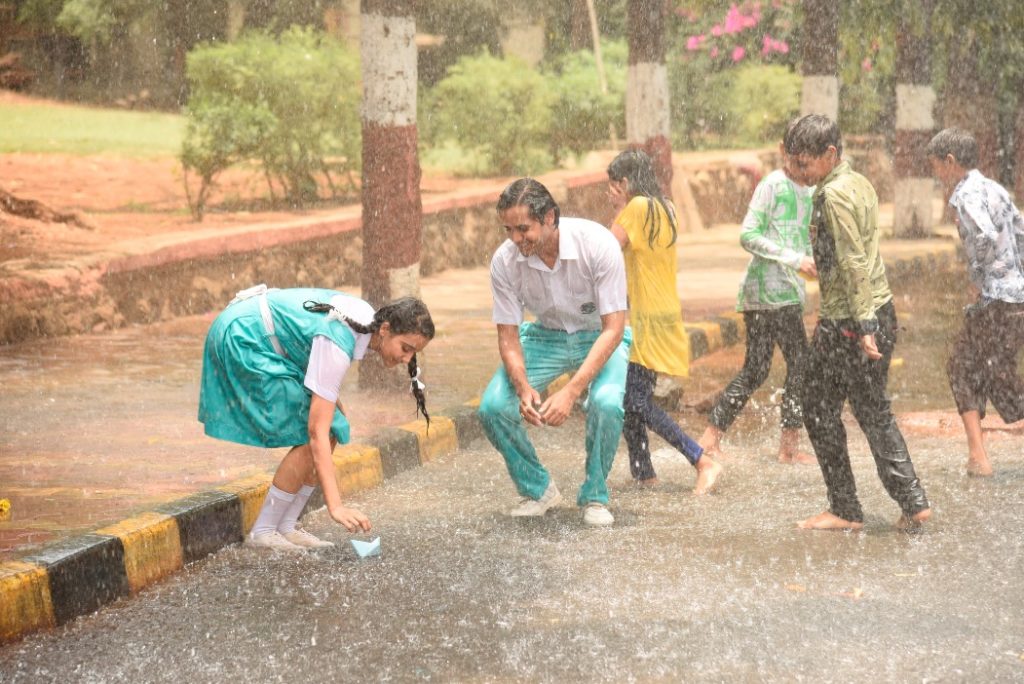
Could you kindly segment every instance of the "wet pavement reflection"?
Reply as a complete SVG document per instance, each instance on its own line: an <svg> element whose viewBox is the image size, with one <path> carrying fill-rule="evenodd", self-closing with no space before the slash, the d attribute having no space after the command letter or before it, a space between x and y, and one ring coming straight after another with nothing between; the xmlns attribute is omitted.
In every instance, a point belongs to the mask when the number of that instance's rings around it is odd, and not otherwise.
<svg viewBox="0 0 1024 684"><path fill-rule="evenodd" d="M856 429L849 430L853 464L867 521L862 533L801 531L793 523L825 508L825 493L818 467L777 464L778 414L771 395L783 383L781 362L724 441L726 472L715 495L693 497L693 468L656 438L651 443L661 484L643 490L632 485L622 449L610 476L614 528L585 529L578 509L566 503L542 519L510 519L502 513L517 501L500 457L484 442L406 473L350 500L370 516L384 548L380 559L357 560L344 531L319 510L307 519L306 527L338 544L333 550L286 558L232 546L133 598L57 630L0 648L0 681L448 681L1020 681L1024 676L1024 565L1024 459L1020 432L992 430L986 435L997 475L981 481L964 475L965 443L943 376L946 350L966 293L955 275L940 287L901 287L901 335L890 385L915 464L935 510L933 522L922 533L908 534L893 529L899 510L881 489L866 442ZM575 415L564 429L531 429L541 456L569 501L582 480L582 419ZM148 378L141 362L131 376L144 398L122 397L126 408L140 402L157 416L161 400L183 403L196 372L183 355L175 385ZM696 362L686 391L690 398L718 387L738 369L743 349L735 348ZM66 361L61 382L45 387L59 409L75 405L75 363ZM680 416L685 429L697 436L705 417L691 411ZM175 425L153 435L174 435Z"/></svg>
<svg viewBox="0 0 1024 684"><path fill-rule="evenodd" d="M249 447L208 438L196 418L203 340L213 316L199 316L104 333L0 347L0 497L12 500L11 520L0 523L0 560L14 549L44 543L60 535L86 531L184 495L276 468L286 450ZM458 330L439 329L435 340L423 354L423 377L428 386L428 408L437 411L479 395L495 367L496 357L468 350L494 348L494 332L487 312L472 315ZM343 384L343 397L355 440L371 435L382 425L397 425L415 420L415 405L404 384L396 389L360 390L356 367Z"/></svg>
<svg viewBox="0 0 1024 684"><path fill-rule="evenodd" d="M962 455L942 438L916 438L911 449L937 513L935 523L919 535L896 532L891 524L899 512L880 488L864 440L853 438L853 461L868 519L863 533L801 532L792 522L824 507L824 491L817 468L778 465L763 449L764 439L751 432L736 436L721 489L711 497L692 496L693 468L661 448L654 453L662 484L650 490L631 486L625 459L618 460L610 478L616 525L610 529L584 529L579 510L566 504L542 519L511 519L501 513L516 500L499 456L483 443L400 476L352 500L372 518L384 548L380 559L358 560L343 533L321 510L307 519L307 527L339 544L333 549L300 557L277 557L235 546L193 566L164 583L64 628L0 649L0 681L39 681L446 681L1010 681L1024 676L1024 588L1021 584L1024 460L1012 440L991 443L1000 472L990 481L974 481L962 475ZM582 422L577 416L567 428L532 430L543 458L564 493L573 493L582 478Z"/></svg>

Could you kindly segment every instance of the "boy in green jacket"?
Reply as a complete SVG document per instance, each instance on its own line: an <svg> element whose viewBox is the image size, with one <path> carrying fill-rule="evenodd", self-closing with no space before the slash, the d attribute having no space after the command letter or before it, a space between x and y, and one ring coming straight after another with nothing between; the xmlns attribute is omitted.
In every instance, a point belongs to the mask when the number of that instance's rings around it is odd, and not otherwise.
<svg viewBox="0 0 1024 684"><path fill-rule="evenodd" d="M805 368L803 408L805 424L827 487L829 510L797 523L804 529L862 529L864 516L857 496L841 414L843 403L849 400L854 416L868 440L883 487L901 508L900 527L918 526L932 514L886 394L888 371L896 339L897 320L879 249L878 198L870 182L842 159L842 143L838 124L821 115L807 115L794 124L787 145L792 171L807 185L815 185L810 232L820 283L820 310Z"/></svg>

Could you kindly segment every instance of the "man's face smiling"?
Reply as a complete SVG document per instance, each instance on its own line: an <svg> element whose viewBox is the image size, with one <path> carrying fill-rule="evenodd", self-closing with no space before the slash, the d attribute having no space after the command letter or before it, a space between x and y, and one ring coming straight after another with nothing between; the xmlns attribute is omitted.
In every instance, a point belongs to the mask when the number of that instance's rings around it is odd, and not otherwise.
<svg viewBox="0 0 1024 684"><path fill-rule="evenodd" d="M506 231L507 236L517 247L523 256L528 257L539 253L552 238L554 229L554 211L549 211L543 223L530 216L529 210L526 206L518 205L499 212L499 218Z"/></svg>

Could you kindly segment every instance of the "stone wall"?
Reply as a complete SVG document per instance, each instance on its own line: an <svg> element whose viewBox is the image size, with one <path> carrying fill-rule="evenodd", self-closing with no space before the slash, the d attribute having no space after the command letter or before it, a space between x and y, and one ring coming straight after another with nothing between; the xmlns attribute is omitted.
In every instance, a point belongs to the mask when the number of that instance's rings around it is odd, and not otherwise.
<svg viewBox="0 0 1024 684"><path fill-rule="evenodd" d="M357 212L345 209L334 216L274 225L242 228L218 237L207 236L56 273L25 273L0 280L0 344L42 337L101 331L133 323L145 323L219 310L237 291L261 282L278 287L314 286L353 290L359 287L363 237ZM428 276L447 269L484 266L505 235L495 216L494 205L503 185L424 200L422 276ZM740 221L754 186L765 170L763 154L721 157L698 165L677 163L676 173L682 180L673 186L686 230L697 230L706 225ZM557 172L541 177L561 206L563 214L589 218L607 225L612 220L604 171L583 173Z"/></svg>

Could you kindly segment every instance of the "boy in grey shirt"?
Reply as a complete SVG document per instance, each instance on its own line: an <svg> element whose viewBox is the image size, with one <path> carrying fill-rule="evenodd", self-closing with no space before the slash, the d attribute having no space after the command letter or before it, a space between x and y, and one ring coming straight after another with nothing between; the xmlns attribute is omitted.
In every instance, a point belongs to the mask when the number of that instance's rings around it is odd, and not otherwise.
<svg viewBox="0 0 1024 684"><path fill-rule="evenodd" d="M978 300L965 308L963 327L954 345L947 367L951 389L965 428L968 442L967 473L976 476L990 476L993 472L982 438L981 422L985 414L986 404L989 400L1007 424L1024 419L1024 381L1017 372L1017 354L1024 345L1024 266L1021 261L1024 248L1024 219L1002 186L981 174L975 167L977 159L977 143L969 132L956 128L948 128L935 135L926 149L934 174L950 196L949 203L956 211L958 231L965 249L971 283L979 291Z"/></svg>

